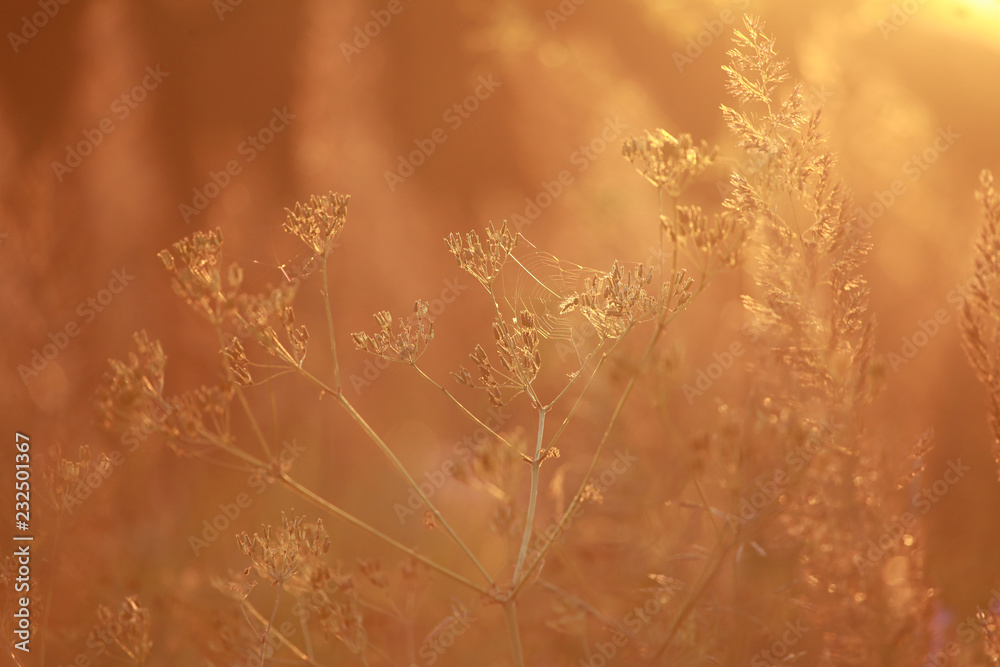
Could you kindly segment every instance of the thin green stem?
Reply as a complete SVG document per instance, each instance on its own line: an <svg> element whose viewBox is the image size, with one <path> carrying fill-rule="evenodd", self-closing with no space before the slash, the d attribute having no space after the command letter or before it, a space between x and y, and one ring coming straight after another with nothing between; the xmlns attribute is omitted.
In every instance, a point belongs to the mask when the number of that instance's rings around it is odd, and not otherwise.
<svg viewBox="0 0 1000 667"><path fill-rule="evenodd" d="M659 268L661 284L658 295L659 313L666 305L663 301L663 287L666 283L664 248L665 226L662 216L663 202L663 186L658 184L657 189L659 216ZM675 224L675 220L670 223ZM673 276L671 276L671 281L673 280Z"/></svg>
<svg viewBox="0 0 1000 667"><path fill-rule="evenodd" d="M484 588L473 583L464 577L456 573L397 541L326 500L283 473L280 478L282 482L293 491L302 497L325 510L387 543L442 574L467 587L482 594L487 595L488 591Z"/></svg>
<svg viewBox="0 0 1000 667"><path fill-rule="evenodd" d="M522 540L512 580L517 582L524 563L533 529L534 519L536 510L540 471L542 460L541 452L544 435L545 418L548 411L544 408L539 408L538 430L534 457L531 463L531 483L528 508Z"/></svg>
<svg viewBox="0 0 1000 667"><path fill-rule="evenodd" d="M338 393L341 388L338 357L336 347L333 323L332 308L330 298L328 283L328 258L324 255L322 268L323 282L324 301L334 369L334 383Z"/></svg>
<svg viewBox="0 0 1000 667"><path fill-rule="evenodd" d="M307 653L300 649L293 643L281 632L276 628L269 628L269 633L275 636L279 642L288 648L301 660L310 665L315 665L317 664ZM242 605L244 610L244 617L248 619L246 615L247 610L262 626L267 621L259 611L248 602L244 600Z"/></svg>
<svg viewBox="0 0 1000 667"><path fill-rule="evenodd" d="M720 538L710 555L677 614L673 619L668 631L667 638L650 660L657 660L671 644L683 622L694 608L695 604L718 570L723 561L723 556L732 544L724 545Z"/></svg>
<svg viewBox="0 0 1000 667"><path fill-rule="evenodd" d="M261 428L240 386L236 382L231 369L228 363L223 364L228 379L235 387L235 391L252 428L260 443L268 459L273 457L269 446ZM215 319L215 330L221 353L225 356L226 345L219 318Z"/></svg>
<svg viewBox="0 0 1000 667"><path fill-rule="evenodd" d="M493 584L493 578L470 549L449 524L440 511L433 503L388 446L346 398L340 393L338 399L344 408L368 436L379 448L403 476L412 488L416 490L421 499L431 511L446 531L466 554L489 583Z"/></svg>
<svg viewBox="0 0 1000 667"><path fill-rule="evenodd" d="M684 309L679 309L672 312L665 312L658 322L652 336L637 365L637 371L633 373L620 398L603 433L578 490L572 501L560 519L553 534L546 537L546 543L523 573L520 579L515 581L511 596L515 598L534 570L539 565L551 546L561 535L568 525L570 518L582 502L585 491L611 433L626 403L637 383L640 369L646 366L658 340L667 327ZM689 304L704 288L704 283L697 287L688 302Z"/></svg>
<svg viewBox="0 0 1000 667"><path fill-rule="evenodd" d="M519 628L516 603L512 598L504 603L505 621L511 646L512 657L514 658L515 667L525 667L525 663Z"/></svg>
<svg viewBox="0 0 1000 667"><path fill-rule="evenodd" d="M265 652L267 645L267 638L271 631L277 612L283 585L283 581L279 581L271 616L267 623L263 634L261 638L261 645L259 657L259 661L262 667L265 665Z"/></svg>
<svg viewBox="0 0 1000 667"><path fill-rule="evenodd" d="M54 566L57 562L59 550L62 521L62 508L60 504L60 499L56 499L57 512L56 525L53 537L53 544L51 551L53 567L51 569L51 575L46 587L45 599L40 636L39 664L44 665L46 646L47 629L52 605L51 604L58 568Z"/></svg>
<svg viewBox="0 0 1000 667"><path fill-rule="evenodd" d="M434 515L436 519L455 542L465 553L489 583L493 583L493 578L475 555L449 524L440 511L416 482L399 459L389 447L367 422L344 395L342 391L334 390L304 369L299 369L302 374L319 387L332 394L353 420L358 424L368 437L382 452L391 462Z"/></svg>
<svg viewBox="0 0 1000 667"><path fill-rule="evenodd" d="M597 373L624 337L628 334L631 327L617 339L612 345L601 357L576 400L545 449L547 453L555 444L580 406L585 395Z"/></svg>
<svg viewBox="0 0 1000 667"><path fill-rule="evenodd" d="M487 430L497 441L518 453L521 458L530 463L531 459L521 452L512 444L504 438L492 428L482 421L473 413L466 408L464 404L460 401L448 390L437 382L418 366L415 363L411 365L421 376L442 392L466 415L479 426Z"/></svg>
<svg viewBox="0 0 1000 667"><path fill-rule="evenodd" d="M240 386L236 386L236 393L253 430L265 453L268 458L273 458L273 455L263 432L251 409L249 404Z"/></svg>

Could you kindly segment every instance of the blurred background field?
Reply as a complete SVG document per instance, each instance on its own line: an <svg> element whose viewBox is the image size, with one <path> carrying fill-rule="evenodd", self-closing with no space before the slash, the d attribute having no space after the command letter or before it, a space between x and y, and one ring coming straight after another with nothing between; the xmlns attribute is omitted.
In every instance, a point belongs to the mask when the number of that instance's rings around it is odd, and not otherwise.
<svg viewBox="0 0 1000 667"><path fill-rule="evenodd" d="M973 194L981 168L1000 168L1000 1L842 1L498 0L399 0L401 10L367 42L354 40L386 2L230 2L70 0L32 38L0 48L0 298L4 311L2 409L7 432L28 432L37 452L120 451L125 461L57 527L42 501L35 501L41 535L34 566L42 590L52 584L45 665L68 665L80 653L117 665L86 644L98 605L117 606L126 595L137 594L153 616L154 665L198 665L214 630L206 620L232 609L209 580L247 566L232 534L279 521L281 510L316 517L318 511L276 487L263 491L220 538L195 555L188 539L247 487L246 476L178 457L153 437L134 449L96 424L95 393L110 357L124 358L138 328L163 341L172 391L215 381L220 366L211 331L173 293L157 252L196 230L222 228L226 258L240 262L253 285L278 284L306 249L281 229L285 207L330 190L351 195L347 227L333 256L331 290L349 393L417 477L438 469L453 445L474 430L447 401L403 368L378 369L349 347L349 332L374 329L374 311L406 312L417 298L442 300L425 366L443 383L477 343L490 341L490 303L448 254L442 237L528 213L565 170L563 189L521 232L540 250L603 271L615 260L645 261L656 244L656 195L621 156L621 139L658 127L720 145L723 158L695 192L695 203L716 208L733 142L718 107L728 99L721 69L733 27L744 10L762 16L811 104L823 104L823 128L859 205L872 216L873 251L865 268L879 325L877 351L888 359L885 391L872 410L870 433L890 451L908 447L929 428L937 444L925 478L935 480L958 457L973 470L926 514L928 574L954 619L965 618L1000 581L1000 501L983 394L961 351L955 290L968 279L981 218ZM734 272L716 282L670 332L657 359L661 372L647 378L610 450L632 448L642 462L573 528L574 559L553 560L548 574L572 582L613 608L662 567L653 553L661 506L685 492L692 439L717 417L716 398L732 400L753 381L737 364L700 396L688 401L682 388L741 336L743 276ZM278 438L307 446L292 466L298 479L372 523L460 569L461 557L414 518L401 525L394 506L407 498L405 485L344 415L303 384L282 378L275 383ZM543 664L574 664L582 648L545 592L528 601L527 621L549 627L525 634L526 651ZM605 422L635 348L597 379L582 421L560 446L568 479L580 473L590 450L574 457L574 440ZM442 660L443 664L509 665L497 608L481 608L481 618ZM461 533L479 536L493 509L483 496L451 481L436 496ZM392 570L399 556L344 525L327 518L334 561L377 555ZM18 371L70 321L81 330L37 375ZM298 315L320 341L324 318L315 275L302 292ZM439 127L446 137L402 183L386 176ZM107 119L114 128L69 172L52 167ZM15 34L39 5L18 0L0 6L0 27ZM240 168L201 211L196 195L234 160ZM105 305L82 307L108 286L116 270L135 277ZM266 146L247 148L246 139L269 125L277 109L288 121ZM428 626L448 612L449 588L426 599ZM455 110L487 79L499 84L463 115ZM505 563L494 542L484 535L477 546L494 569ZM513 407L505 427L533 428L530 412ZM133 106L119 100L145 79L151 85ZM937 317L940 326L907 356L916 335ZM317 343L314 364L330 362ZM147 67L166 73L153 86ZM468 396L481 415L489 404Z"/></svg>

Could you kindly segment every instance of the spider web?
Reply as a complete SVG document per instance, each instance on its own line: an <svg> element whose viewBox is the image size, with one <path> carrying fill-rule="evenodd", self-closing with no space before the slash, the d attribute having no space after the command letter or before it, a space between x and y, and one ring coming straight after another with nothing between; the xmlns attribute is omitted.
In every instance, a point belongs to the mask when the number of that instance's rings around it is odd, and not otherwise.
<svg viewBox="0 0 1000 667"><path fill-rule="evenodd" d="M515 315L525 310L534 317L539 335L547 339L560 341L570 344L581 361L598 343L597 335L584 315L577 309L564 313L560 312L563 302L575 294L582 292L586 278L599 278L603 272L560 259L549 253L535 249L532 245L531 250L515 251L501 274L501 288L504 300Z"/></svg>

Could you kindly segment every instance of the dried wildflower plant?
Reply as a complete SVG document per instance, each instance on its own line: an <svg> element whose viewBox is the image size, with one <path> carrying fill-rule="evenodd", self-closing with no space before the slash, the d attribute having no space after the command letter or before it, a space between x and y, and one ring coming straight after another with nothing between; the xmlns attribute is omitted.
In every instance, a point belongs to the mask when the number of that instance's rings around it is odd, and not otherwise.
<svg viewBox="0 0 1000 667"><path fill-rule="evenodd" d="M293 286L285 284L259 295L247 294L239 294L235 301L235 312L234 317L239 327L249 331L267 353L293 366L301 367L306 355L309 337L308 330L303 326L296 326L294 310L291 304L294 300L296 290ZM283 332L284 338L279 335L279 331Z"/></svg>
<svg viewBox="0 0 1000 667"><path fill-rule="evenodd" d="M741 263L743 250L746 240L746 228L731 209L709 215L704 212L700 206L677 206L676 217L676 225L668 228L672 241L680 246L682 252L688 255L702 276L708 276L717 271L736 267Z"/></svg>
<svg viewBox="0 0 1000 667"><path fill-rule="evenodd" d="M304 517L296 517L290 520L283 514L281 528L276 529L268 525L263 526L263 533L255 533L252 537L246 533L242 533L236 537L240 548L251 560L254 568L263 576L271 580L272 584L279 585L283 584L305 567L329 551L330 541L320 519L314 524L304 524Z"/></svg>
<svg viewBox="0 0 1000 667"><path fill-rule="evenodd" d="M153 645L150 637L151 627L151 619L148 609L141 606L135 596L129 596L123 602L117 611L103 605L99 606L97 612L98 619L102 626L115 631L104 633L104 636L111 636L116 644L125 654L130 662L140 667L146 665L151 653Z"/></svg>
<svg viewBox="0 0 1000 667"><path fill-rule="evenodd" d="M293 307L297 286L283 285L258 294L244 291L242 270L235 264L222 276L221 232L197 233L160 254L166 268L173 273L174 289L196 311L206 316L218 335L223 368L218 384L172 396L164 395L166 358L161 345L142 331L135 336L136 350L124 361L113 360L99 399L106 426L123 425L162 435L176 451L204 457L209 451L228 453L241 466L284 486L330 513L400 549L412 559L504 606L512 640L519 635L515 602L520 590L536 581L543 553L552 543L531 551L534 562L528 563L528 541L535 533L534 522L542 464L559 456L555 443L580 405L580 398L569 408L558 432L546 431L546 417L572 388L599 349L609 349L637 326L656 318L657 294L673 304L667 313L678 314L693 295L692 282L682 271L650 292L653 270L615 262L608 273L586 271L579 289L558 292L538 281L552 295L544 317L568 317L576 312L599 344L570 375L567 384L546 402L536 393L535 383L545 367L543 342L550 333L531 309L505 310L497 279L509 263L539 281L514 254L519 238L504 224L487 229L485 246L476 233L448 238L448 247L460 265L485 288L496 310L492 328L497 362L479 345L471 356L480 371L477 381L463 368L456 376L461 383L485 389L493 405L502 406L524 394L540 417L533 455L529 443L514 444L491 428L417 365L435 333L426 302L417 301L412 314L402 319L378 312L378 331L352 335L357 348L382 358L407 364L435 386L490 435L494 454L504 451L501 476L489 472L481 459L477 486L502 501L492 524L517 553L511 578L502 586L487 570L389 448L342 393L335 363L333 383L326 383L305 368L309 331L296 323ZM389 537L297 483L273 454L274 447L259 428L244 392L269 382L273 375L260 377L248 341L271 358L270 371L293 372L333 397L392 464L426 505L425 526L445 532L464 552L486 581L479 585ZM302 593L334 577L321 557L330 545L320 524L313 528L286 519L283 528L239 536L239 543L257 572L279 587ZM331 195L290 210L286 229L306 242L323 262L325 281L327 255L344 224L347 198ZM360 600L343 581L337 587L339 598L327 600L316 616L322 628L362 659L372 650L362 623ZM239 446L232 427L235 409L241 408L257 436L263 455ZM248 603L248 588L237 596L253 622L252 635L262 644L275 633L272 622ZM517 484L516 462L529 463L530 486L528 509L520 509L510 487ZM575 505L595 497L595 486L586 479L575 496ZM328 291L324 286L332 354L337 355ZM588 475L592 475L607 435L596 448ZM294 655L303 650L284 638L280 640ZM603 363L606 355L591 369L590 380ZM571 508L559 518L564 528Z"/></svg>
<svg viewBox="0 0 1000 667"><path fill-rule="evenodd" d="M508 229L505 221L498 229L491 223L486 231L487 243L485 250L478 234L474 231L467 233L464 238L455 232L445 239L449 251L455 258L458 265L481 283L487 290L491 290L494 282L511 253L517 245L518 235Z"/></svg>
<svg viewBox="0 0 1000 667"><path fill-rule="evenodd" d="M881 448L865 439L863 413L880 386L881 364L873 353L875 324L868 305L868 288L860 269L869 247L848 191L834 173L834 158L824 146L819 131L819 112L808 114L798 85L783 93L788 74L760 20L748 18L729 51L728 88L740 104L735 109L723 105L723 114L746 156L731 178L732 189L723 205L737 226L747 230L751 261L745 262L756 287L742 298L752 326L761 339L753 370L758 381L749 399L750 409L735 433L722 439L734 442L729 455L727 491L735 501L726 516L731 537L721 539L702 573L714 573L725 564L721 553L732 552L738 574L755 558L772 558L785 552L792 563L781 587L810 627L830 628L803 643L816 665L875 664L890 649L903 665L917 660L926 639L921 630L932 592L925 580L919 530L909 530L904 541L909 555L881 563L859 562L860 535L874 536L900 509L899 480L880 473L888 467ZM784 474L785 485L750 516L740 507L760 474ZM681 624L675 622L666 646L671 644ZM705 592L694 588L691 599ZM678 219L691 220L686 211Z"/></svg>
<svg viewBox="0 0 1000 667"><path fill-rule="evenodd" d="M178 294L209 321L218 337L221 366L215 383L177 396L164 396L166 357L159 343L140 332L128 360L113 361L100 400L105 421L160 433L178 452L221 453L401 554L401 575L366 554L353 574L327 559L338 552L322 523L282 517L283 525L236 538L254 572L272 587L237 579L220 588L246 621L217 652L228 656L248 647L263 659L265 643L284 646L286 659L321 665L307 628L319 629L362 664L411 664L420 636L427 646L455 636L479 603L501 607L514 666L528 665L519 614L526 594L551 596L555 616L535 625L590 643L592 629L624 638L622 660L722 665L721 655L744 661L796 617L812 628L784 661L821 665L917 664L927 644L926 619L934 592L925 579L923 527L908 527L892 554L877 562L860 559L865 544L906 508L904 494L918 479L932 438L926 433L899 462L867 435L864 412L878 394L884 372L874 352L875 325L862 268L870 244L820 131L820 113L810 111L760 20L749 17L737 32L726 71L734 105L721 110L739 149L722 202L688 201L694 183L722 165L716 147L659 129L624 141L623 156L652 187L649 231L660 236L659 267L613 260L609 271L590 270L536 249L504 222L478 233L450 234L444 244L459 266L481 286L493 340L476 345L449 390L422 365L436 329L423 300L402 317L379 311L376 330L351 334L356 350L401 364L443 395L480 434L453 477L492 502L491 536L473 541L455 531L425 482L420 484L342 389L327 262L346 224L347 196L330 193L289 209L285 230L306 243L321 268L332 372L306 356L310 335L293 310L300 283L249 293L237 264L223 271L221 232L200 232L160 253ZM642 508L656 528L630 554L657 587L627 586L627 602L660 609L636 629L618 622L612 598L582 584L579 596L554 583L564 576L586 582L587 547L563 538L584 509L610 521L621 487L609 486L597 470L627 419L626 405L663 351L663 339L718 273L745 269L750 286L740 300L756 336L747 367L752 376L740 409L719 401L712 426L681 437L690 446L688 486L662 511ZM279 374L293 376L326 397L388 461L418 505L427 533L452 544L417 550L334 503L332 490L312 490L297 482L256 417L250 398ZM994 428L1000 443L999 317L1000 198L985 175L981 195L987 218L977 260L975 285L964 315L967 351L991 395ZM606 410L592 410L594 379L633 336L648 330L646 345L601 392L619 391ZM426 623L417 610L438 589L433 574L474 598L467 602L438 595L436 608L449 613ZM282 590L294 597L305 644L277 630ZM785 481L748 515L743 506L777 470ZM52 477L57 491L82 473L87 456ZM244 447L232 422L245 420L256 443ZM261 613L251 602L273 589L272 613ZM676 404L669 400L656 405L668 423Z"/></svg>
<svg viewBox="0 0 1000 667"><path fill-rule="evenodd" d="M623 156L653 185L674 197L679 197L690 184L714 162L718 152L717 148L709 148L705 141L695 144L690 134L682 134L676 138L663 129L657 129L651 132L647 131L645 137L630 137L625 140L623 146Z"/></svg>
<svg viewBox="0 0 1000 667"><path fill-rule="evenodd" d="M651 283L653 278L652 269L645 270L641 265L629 272L616 261L610 272L599 278L587 278L583 291L566 298L560 305L560 315L579 309L602 338L611 339L619 338L635 325L649 319L655 310L656 298L647 294L645 287ZM686 291L691 286L688 282L682 291Z"/></svg>
<svg viewBox="0 0 1000 667"><path fill-rule="evenodd" d="M98 394L98 403L104 425L108 428L120 425L163 436L175 451L196 452L208 447L226 447L231 440L230 423L230 405L233 395L234 386L228 383L212 386L205 386L170 397L164 395L166 357L159 342L150 340L146 331L134 334L136 352L130 354L127 362L110 359L111 370Z"/></svg>
<svg viewBox="0 0 1000 667"><path fill-rule="evenodd" d="M285 230L302 240L313 252L316 257L325 257L330 253L343 229L346 222L346 211L350 200L349 196L331 192L327 195L311 197L307 204L296 203L292 210L285 209L288 217L284 226Z"/></svg>
<svg viewBox="0 0 1000 667"><path fill-rule="evenodd" d="M414 365L423 354L434 335L433 323L428 317L429 306L426 302L419 300L415 302L412 314L407 318L396 318L395 323L391 314L385 311L376 313L375 317L379 325L379 330L372 334L362 332L351 334L357 348L390 361L395 361Z"/></svg>
<svg viewBox="0 0 1000 667"><path fill-rule="evenodd" d="M61 446L57 445L54 453L43 469L42 475L46 492L45 498L51 506L61 513L65 512L72 513L74 507L83 501L75 495L80 485L86 484L89 477L94 473L106 477L114 465L108 455L103 453L92 455L89 445L80 446L77 460L63 458Z"/></svg>
<svg viewBox="0 0 1000 667"><path fill-rule="evenodd" d="M868 286L859 270L870 246L866 236L857 225L857 213L849 193L833 172L834 157L823 148L817 126L818 112L811 119L784 110L801 107L801 94L797 86L783 100L776 97L776 85L786 78L785 65L774 56L773 40L765 36L758 20L748 19L744 33L737 31L736 48L729 52L733 63L728 68L730 90L745 104L765 107L756 111L723 107L730 126L748 152L767 150L769 158L768 172L738 171L732 177L733 190L725 204L756 237L757 256L754 271L759 293L743 297L756 329L783 342L774 348L775 360L790 367L797 390L807 391L793 399L802 403L810 397L839 396L844 412L869 402L877 387L877 369L873 364L874 319L868 314Z"/></svg>
<svg viewBox="0 0 1000 667"><path fill-rule="evenodd" d="M175 293L187 302L192 308L208 317L212 322L219 322L227 305L227 296L223 291L225 287L230 296L242 281L242 275L237 269L227 272L227 286L222 281L221 260L222 232L218 230L203 232L196 232L190 237L174 243L171 250L160 251L159 256L165 267L175 275L172 284Z"/></svg>
<svg viewBox="0 0 1000 667"><path fill-rule="evenodd" d="M412 367L488 434L488 442L478 447L474 466L459 474L499 502L492 526L508 545L512 560L502 573L490 573L384 441L342 393L328 279L328 257L346 223L347 196L330 193L289 210L285 230L304 241L322 267L329 340L334 362L332 381L323 380L306 367L309 332L295 321L294 305L298 284L286 284L257 293L245 291L243 271L235 263L223 272L221 231L199 232L159 253L178 295L210 322L218 338L222 367L218 383L175 396L164 395L166 358L161 346L142 331L134 336L137 350L125 361L113 361L99 398L106 426L123 425L162 435L176 451L205 458L209 452L229 454L240 467L265 476L340 519L402 551L410 559L503 606L516 664L524 665L517 614L517 597L538 581L544 557L581 503L605 497L592 479L614 423L636 382L630 380L611 422L591 452L589 468L568 505L563 500L555 529L539 535L535 524L543 463L560 457L556 443L581 406L584 395L613 348L636 327L656 321L647 356L671 319L681 313L709 280L708 255L719 257L718 268L733 267L737 260L731 217L708 218L695 209L685 209L684 228L671 231L672 244L691 237L696 252L705 253L699 284L680 266L654 284L654 269L615 261L606 273L573 265L556 283L532 271L532 257L546 256L549 266L561 266L561 260L532 250L518 257L522 238L504 224L489 226L483 239L475 232L449 235L445 244L460 266L484 288L494 309L492 356L479 344L470 356L479 371L476 378L463 367L454 375L460 384L484 390L493 406L503 407L523 396L539 418L534 439L501 435L451 392L440 385L418 364L435 334L427 303L418 300L411 314L401 318L377 312L378 330L351 336L359 350ZM246 394L281 373L293 373L332 397L383 454L425 505L424 526L447 534L483 578L479 584L390 537L296 482L257 422ZM363 623L362 602L350 580L333 573L323 558L330 544L321 526L284 519L283 527L237 538L256 571L279 588L315 598L315 618L328 636L336 638L363 661L374 651ZM644 143L626 144L626 154L658 188L677 196L713 163L715 151L661 132ZM553 396L538 395L539 376L562 365L546 361L548 338L569 339L577 349L586 337L595 342ZM275 633L273 622L249 604L250 586L227 590L244 609L261 659L265 644ZM505 292L504 272L516 271L539 297L526 300ZM263 453L240 446L232 424L241 409ZM529 480L526 507L514 491L525 475ZM271 361L262 375L254 353L265 353ZM297 656L304 650L282 636L279 641ZM561 409L563 418L556 429L546 417ZM370 565L362 569L368 580L380 580ZM561 407L575 389L575 402ZM335 580L335 595L325 588Z"/></svg>
<svg viewBox="0 0 1000 667"><path fill-rule="evenodd" d="M979 239L976 245L976 254L974 270L962 311L962 333L966 354L979 380L986 388L991 427L994 439L993 454L997 467L998 478L1000 478L1000 192L996 189L992 172L984 169L980 178L980 189L975 193L982 209L983 221Z"/></svg>

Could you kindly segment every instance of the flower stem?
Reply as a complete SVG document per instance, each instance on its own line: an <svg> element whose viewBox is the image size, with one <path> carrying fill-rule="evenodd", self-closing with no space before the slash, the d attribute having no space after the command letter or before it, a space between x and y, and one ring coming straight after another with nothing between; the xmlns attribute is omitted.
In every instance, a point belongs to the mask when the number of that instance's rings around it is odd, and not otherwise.
<svg viewBox="0 0 1000 667"><path fill-rule="evenodd" d="M487 590L473 583L464 577L439 564L425 556L404 545L319 496L290 477L284 474L279 479L293 491L307 500L338 517L374 536L459 583L482 594L487 594Z"/></svg>
<svg viewBox="0 0 1000 667"><path fill-rule="evenodd" d="M341 389L341 385L339 371L339 363L336 348L332 312L328 283L328 257L324 255L322 268L324 300L331 349L334 369L334 384L338 393Z"/></svg>
<svg viewBox="0 0 1000 667"><path fill-rule="evenodd" d="M525 667L525 664L520 634L516 607L516 603L512 598L504 603L505 621L511 646L511 650L514 661L515 667Z"/></svg>
<svg viewBox="0 0 1000 667"><path fill-rule="evenodd" d="M507 440L500 435L492 428L482 421L462 404L453 394L434 380L415 364L412 364L419 374L434 386L441 391L472 420L481 427L485 429L501 443L514 451L524 460L530 463L530 459Z"/></svg>
<svg viewBox="0 0 1000 667"><path fill-rule="evenodd" d="M534 457L531 463L531 484L529 502L522 541L512 581L517 582L525 560L532 532L537 501L540 467L542 461L541 452L544 433L545 417L547 412L545 408L540 408L538 430Z"/></svg>
<svg viewBox="0 0 1000 667"><path fill-rule="evenodd" d="M454 530L406 469L404 465L344 395L342 391L334 390L304 369L297 369L308 379L322 389L332 394L354 421L358 424L373 443L377 446L396 468L429 509L448 534L465 553L490 584L494 583L493 578L486 570L479 560Z"/></svg>

